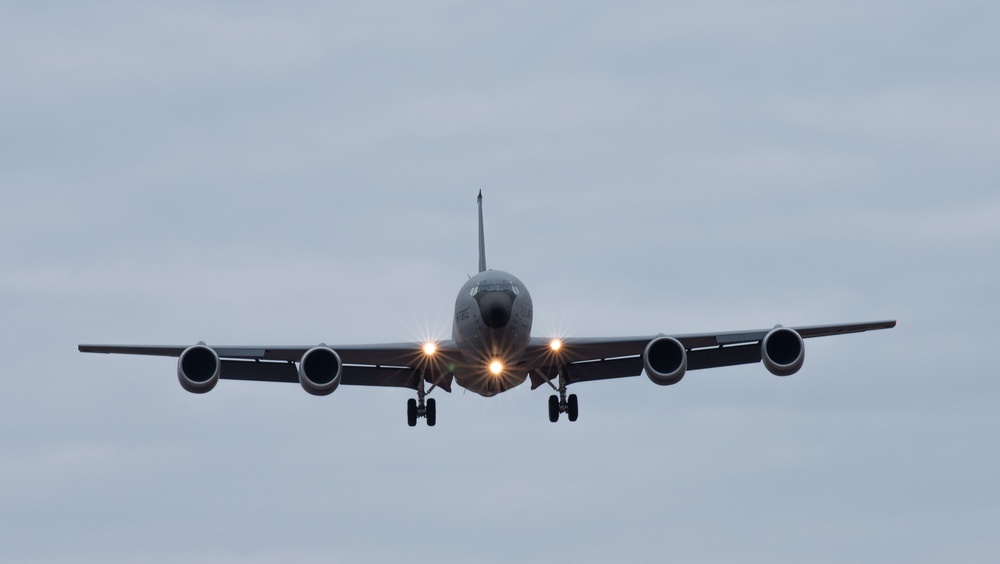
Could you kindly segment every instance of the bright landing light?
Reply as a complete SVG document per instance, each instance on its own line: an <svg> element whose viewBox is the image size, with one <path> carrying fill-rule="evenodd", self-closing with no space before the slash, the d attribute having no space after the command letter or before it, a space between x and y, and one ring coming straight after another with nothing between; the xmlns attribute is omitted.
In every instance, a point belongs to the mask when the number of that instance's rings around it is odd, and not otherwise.
<svg viewBox="0 0 1000 564"><path fill-rule="evenodd" d="M425 355L429 356L433 355L436 351L436 344L432 342L428 342L423 345L422 349Z"/></svg>
<svg viewBox="0 0 1000 564"><path fill-rule="evenodd" d="M557 339L552 339L549 344L550 348L553 352L561 350L562 344L561 340Z"/></svg>
<svg viewBox="0 0 1000 564"><path fill-rule="evenodd" d="M498 361L494 361L490 363L489 368L490 372L495 376L499 376L503 371L503 364Z"/></svg>

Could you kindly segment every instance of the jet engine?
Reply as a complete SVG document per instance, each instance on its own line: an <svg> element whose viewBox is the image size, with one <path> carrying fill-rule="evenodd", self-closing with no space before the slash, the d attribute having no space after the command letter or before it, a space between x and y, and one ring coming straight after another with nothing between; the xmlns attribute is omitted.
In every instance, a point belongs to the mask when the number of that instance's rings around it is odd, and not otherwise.
<svg viewBox="0 0 1000 564"><path fill-rule="evenodd" d="M761 358L768 371L777 376L786 376L794 374L802 367L804 360L804 343L802 337L792 329L778 326L767 333L761 343Z"/></svg>
<svg viewBox="0 0 1000 564"><path fill-rule="evenodd" d="M342 364L339 354L324 345L320 345L309 350L303 354L298 370L299 382L304 390L313 395L324 396L333 392L341 384Z"/></svg>
<svg viewBox="0 0 1000 564"><path fill-rule="evenodd" d="M179 383L187 391L193 393L205 393L212 390L218 382L220 374L221 363L216 351L202 343L184 349L178 359L177 370Z"/></svg>
<svg viewBox="0 0 1000 564"><path fill-rule="evenodd" d="M662 336L652 340L646 347L643 353L643 361L646 374L652 382L663 386L677 384L683 377L687 368L687 355L684 347L678 340L671 337Z"/></svg>

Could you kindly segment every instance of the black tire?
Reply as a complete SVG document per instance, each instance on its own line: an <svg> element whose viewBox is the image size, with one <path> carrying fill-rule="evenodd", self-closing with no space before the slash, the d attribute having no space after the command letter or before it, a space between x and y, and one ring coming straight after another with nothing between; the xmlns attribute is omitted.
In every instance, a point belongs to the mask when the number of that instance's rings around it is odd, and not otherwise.
<svg viewBox="0 0 1000 564"><path fill-rule="evenodd" d="M436 423L436 401L432 398L428 398L426 401L426 410L425 414L427 425L432 428Z"/></svg>
<svg viewBox="0 0 1000 564"><path fill-rule="evenodd" d="M577 421L578 416L578 397L574 394L570 394L568 398L568 417L571 422Z"/></svg>
<svg viewBox="0 0 1000 564"><path fill-rule="evenodd" d="M417 403L415 399L412 398L407 401L407 422L410 427L415 427L417 420Z"/></svg>
<svg viewBox="0 0 1000 564"><path fill-rule="evenodd" d="M548 402L549 420L554 423L558 421L559 417L559 400L557 395L551 395Z"/></svg>

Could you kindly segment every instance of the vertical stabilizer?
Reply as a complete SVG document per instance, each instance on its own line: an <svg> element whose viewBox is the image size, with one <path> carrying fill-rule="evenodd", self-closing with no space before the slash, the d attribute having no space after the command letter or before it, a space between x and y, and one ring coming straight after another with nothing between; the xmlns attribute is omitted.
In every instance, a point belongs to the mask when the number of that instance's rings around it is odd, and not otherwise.
<svg viewBox="0 0 1000 564"><path fill-rule="evenodd" d="M482 194L480 189L477 200L479 211L479 272L484 272L487 270L486 266L484 232L482 204Z"/></svg>

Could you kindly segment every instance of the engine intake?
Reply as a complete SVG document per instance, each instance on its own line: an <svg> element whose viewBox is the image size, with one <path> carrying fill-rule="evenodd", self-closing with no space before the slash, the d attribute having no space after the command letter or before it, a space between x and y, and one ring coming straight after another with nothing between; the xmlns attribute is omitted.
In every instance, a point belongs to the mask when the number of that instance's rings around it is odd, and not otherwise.
<svg viewBox="0 0 1000 564"><path fill-rule="evenodd" d="M324 396L333 392L341 384L342 363L338 354L334 350L322 345L313 348L304 353L299 364L298 374L300 384L305 391L313 395Z"/></svg>
<svg viewBox="0 0 1000 564"><path fill-rule="evenodd" d="M180 384L187 391L193 393L205 393L212 390L218 382L220 374L221 363L217 354L214 350L203 343L199 343L184 350L178 358L177 373Z"/></svg>
<svg viewBox="0 0 1000 564"><path fill-rule="evenodd" d="M786 376L794 374L802 367L804 360L804 343L802 337L793 329L777 327L767 333L761 343L761 358L768 371L777 376Z"/></svg>
<svg viewBox="0 0 1000 564"><path fill-rule="evenodd" d="M652 382L662 386L677 384L683 377L687 368L687 356L684 346L675 338L663 336L652 340L646 347L643 353L643 361L646 374Z"/></svg>

